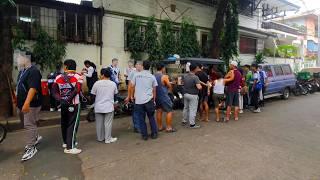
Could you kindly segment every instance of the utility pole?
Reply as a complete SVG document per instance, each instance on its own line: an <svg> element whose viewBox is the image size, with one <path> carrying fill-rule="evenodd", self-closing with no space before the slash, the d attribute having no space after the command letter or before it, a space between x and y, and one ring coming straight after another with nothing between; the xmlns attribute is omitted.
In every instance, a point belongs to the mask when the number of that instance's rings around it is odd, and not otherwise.
<svg viewBox="0 0 320 180"><path fill-rule="evenodd" d="M318 20L318 24L317 28L318 26L317 32L318 30L318 38L317 36L318 40L318 52L317 50L318 57L316 62L316 66L319 67L320 67L320 26L319 28L320 22L320 13L319 11L317 16Z"/></svg>

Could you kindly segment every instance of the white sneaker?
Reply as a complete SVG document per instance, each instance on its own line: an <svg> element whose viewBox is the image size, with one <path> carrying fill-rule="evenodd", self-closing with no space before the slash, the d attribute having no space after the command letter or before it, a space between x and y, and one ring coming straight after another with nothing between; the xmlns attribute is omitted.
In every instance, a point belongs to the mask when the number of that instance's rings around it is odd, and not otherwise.
<svg viewBox="0 0 320 180"><path fill-rule="evenodd" d="M243 110L240 110L239 113L242 114L244 113Z"/></svg>
<svg viewBox="0 0 320 180"><path fill-rule="evenodd" d="M38 145L43 138L42 136L38 135L36 141L34 145Z"/></svg>
<svg viewBox="0 0 320 180"><path fill-rule="evenodd" d="M21 161L26 161L32 158L37 152L38 151L36 147L34 146L29 146L31 147L27 147L26 146L25 151L23 155Z"/></svg>
<svg viewBox="0 0 320 180"><path fill-rule="evenodd" d="M50 112L54 112L55 110L55 108L50 108Z"/></svg>
<svg viewBox="0 0 320 180"><path fill-rule="evenodd" d="M74 148L72 149L71 149L67 150L69 149L64 149L64 153L69 154L79 154L83 151L81 149Z"/></svg>
<svg viewBox="0 0 320 180"><path fill-rule="evenodd" d="M63 144L62 146L63 148L67 148L67 144ZM75 146L79 145L78 144L78 142L75 142Z"/></svg>
<svg viewBox="0 0 320 180"><path fill-rule="evenodd" d="M257 109L252 112L256 113L260 113L261 112L260 108Z"/></svg>
<svg viewBox="0 0 320 180"><path fill-rule="evenodd" d="M110 139L105 141L106 145L107 144L113 143L117 141L117 138L110 138Z"/></svg>

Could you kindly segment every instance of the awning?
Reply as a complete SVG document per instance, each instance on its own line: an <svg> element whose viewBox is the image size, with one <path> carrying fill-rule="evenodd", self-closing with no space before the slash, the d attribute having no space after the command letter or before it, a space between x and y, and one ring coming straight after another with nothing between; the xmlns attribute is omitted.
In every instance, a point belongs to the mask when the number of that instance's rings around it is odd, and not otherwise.
<svg viewBox="0 0 320 180"><path fill-rule="evenodd" d="M194 58L188 57L186 58L181 58L180 60L180 64L185 64L189 62L192 63L196 63L206 65L217 65L224 64L224 61L218 59L202 58ZM167 59L162 61L167 64L172 64L176 63L176 60L174 59Z"/></svg>

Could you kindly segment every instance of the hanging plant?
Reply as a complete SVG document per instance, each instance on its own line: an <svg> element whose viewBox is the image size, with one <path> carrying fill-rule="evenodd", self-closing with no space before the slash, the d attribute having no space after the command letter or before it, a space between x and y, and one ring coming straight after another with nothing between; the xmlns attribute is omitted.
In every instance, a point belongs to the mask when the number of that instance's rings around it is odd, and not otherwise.
<svg viewBox="0 0 320 180"><path fill-rule="evenodd" d="M146 29L144 49L145 49L149 56L148 60L149 59L151 61L159 61L161 58L161 52L159 43L158 38L157 27L155 23L155 19L153 15L152 17L150 17L147 23Z"/></svg>
<svg viewBox="0 0 320 180"><path fill-rule="evenodd" d="M179 39L178 43L178 52L181 57L198 57L200 53L200 49L199 44L197 38L197 29L192 20L184 17L182 20Z"/></svg>
<svg viewBox="0 0 320 180"><path fill-rule="evenodd" d="M66 48L65 44L53 39L53 38L48 35L48 33L40 28L38 28L37 36L35 42L33 46L33 53L35 58L35 62L40 66L42 70L46 69L53 70L55 69L56 65L57 64L61 62L66 53Z"/></svg>
<svg viewBox="0 0 320 180"><path fill-rule="evenodd" d="M142 23L140 19L137 17L135 17L128 25L128 39L129 43L128 44L128 48L131 53L131 58L135 60L141 60L142 56L142 52L144 47L142 31L141 33L141 27Z"/></svg>
<svg viewBox="0 0 320 180"><path fill-rule="evenodd" d="M161 38L160 36L161 51L164 58L167 58L168 56L176 53L176 42L173 30L173 26L171 21L167 19L168 20L163 21L163 22L160 28Z"/></svg>

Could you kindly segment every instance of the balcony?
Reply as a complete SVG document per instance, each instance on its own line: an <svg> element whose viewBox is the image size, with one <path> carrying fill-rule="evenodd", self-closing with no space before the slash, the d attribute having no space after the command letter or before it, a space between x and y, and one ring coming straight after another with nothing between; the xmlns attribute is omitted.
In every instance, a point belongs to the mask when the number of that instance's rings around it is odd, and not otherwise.
<svg viewBox="0 0 320 180"><path fill-rule="evenodd" d="M288 26L283 24L272 22L263 22L262 24L262 28L267 29L271 29L281 31L283 32L292 34L297 35L303 35L303 33L299 31L299 29Z"/></svg>
<svg viewBox="0 0 320 180"><path fill-rule="evenodd" d="M191 1L206 5L210 6L214 7L213 6L217 5L218 1L219 0L191 0Z"/></svg>

